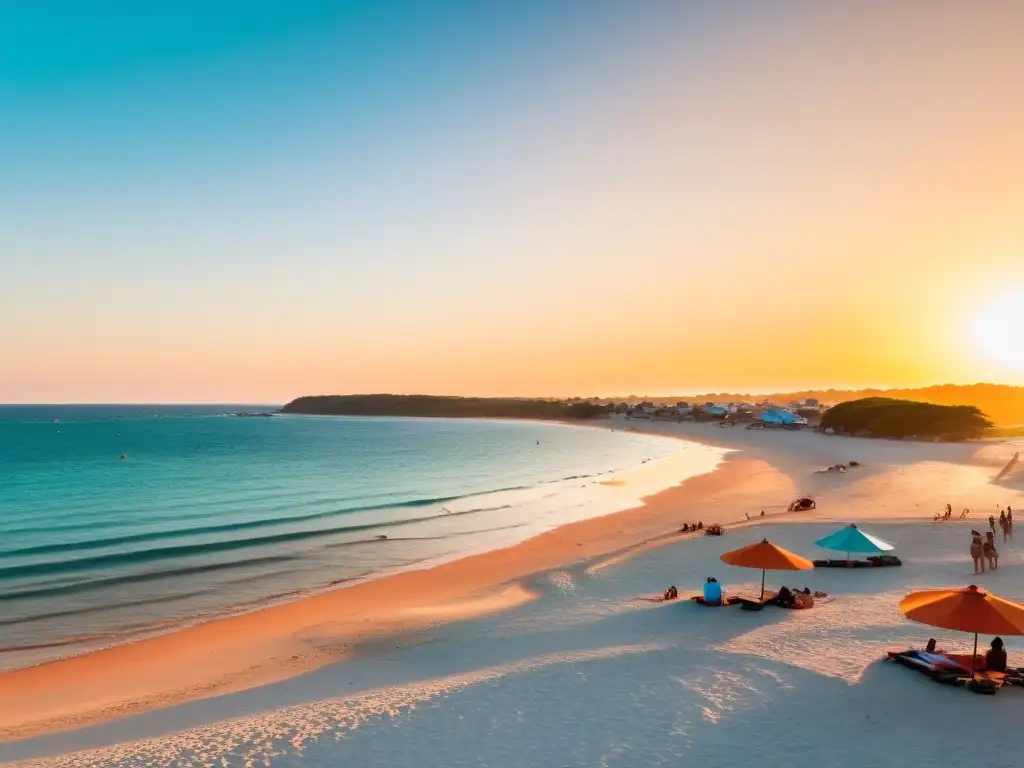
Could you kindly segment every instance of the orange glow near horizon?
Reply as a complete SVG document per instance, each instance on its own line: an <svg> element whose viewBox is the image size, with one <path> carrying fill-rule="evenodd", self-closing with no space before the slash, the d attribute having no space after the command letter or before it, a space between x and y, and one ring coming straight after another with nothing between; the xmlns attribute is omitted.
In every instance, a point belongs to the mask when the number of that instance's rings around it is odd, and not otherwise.
<svg viewBox="0 0 1024 768"><path fill-rule="evenodd" d="M609 396L788 391L984 382L1024 385L1024 64L1020 46L1024 4L865 3L694 9L689 5L558 21L560 34L543 34L544 24L496 28L485 51L472 28L451 30L443 58L370 71L348 61L332 27L281 49L255 46L236 59L199 58L187 68L83 81L75 104L40 85L18 115L47 127L0 139L26 166L0 178L0 261L6 290L0 303L0 402L283 402L304 394L396 392L496 396ZM309 87L273 90L273 114L265 107L265 72L289 72ZM139 105L149 75L164 88L148 112ZM257 117L233 124L235 106Z"/></svg>

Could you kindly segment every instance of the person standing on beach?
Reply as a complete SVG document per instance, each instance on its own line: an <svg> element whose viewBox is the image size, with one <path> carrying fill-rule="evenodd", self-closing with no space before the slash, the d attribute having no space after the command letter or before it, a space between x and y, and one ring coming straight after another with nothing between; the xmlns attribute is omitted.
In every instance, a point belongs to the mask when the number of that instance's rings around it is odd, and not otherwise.
<svg viewBox="0 0 1024 768"><path fill-rule="evenodd" d="M970 552L974 565L974 574L985 573L985 563L983 558L984 554L984 547L980 533L973 531L972 541L970 547Z"/></svg>
<svg viewBox="0 0 1024 768"><path fill-rule="evenodd" d="M989 523L991 530L992 533L994 534L996 527L996 520L994 516L990 515L989 519Z"/></svg>
<svg viewBox="0 0 1024 768"><path fill-rule="evenodd" d="M1011 540L1012 540L1013 536L1013 526L1012 509L1008 506L1006 511L1007 525L1007 531Z"/></svg>
<svg viewBox="0 0 1024 768"><path fill-rule="evenodd" d="M995 571L998 567L998 553L995 544L994 533L990 532L986 534L986 539L983 546L983 553L988 562L989 569Z"/></svg>
<svg viewBox="0 0 1024 768"><path fill-rule="evenodd" d="M1004 542L1008 539L1007 523L1007 519L1005 513L1001 510L999 520L999 525L1003 533L1003 540Z"/></svg>

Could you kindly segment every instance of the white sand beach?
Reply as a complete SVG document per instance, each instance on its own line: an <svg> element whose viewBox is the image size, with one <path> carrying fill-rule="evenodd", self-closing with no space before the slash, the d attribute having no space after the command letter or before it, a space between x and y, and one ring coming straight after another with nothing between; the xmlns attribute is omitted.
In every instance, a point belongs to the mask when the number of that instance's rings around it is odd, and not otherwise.
<svg viewBox="0 0 1024 768"><path fill-rule="evenodd" d="M0 760L34 766L275 766L510 766L774 765L895 766L964 763L1017 764L1015 736L1024 690L1008 688L991 698L936 684L921 675L881 660L886 650L922 645L932 636L948 649L968 650L972 637L912 624L897 612L898 599L914 588L979 584L1005 597L1024 601L1024 538L1000 544L1000 570L973 577L968 552L970 527L981 527L998 505L1024 510L1024 478L1018 473L990 482L1017 447L1008 443L932 444L853 439L801 433L721 429L706 425L615 421L607 426L657 431L733 450L719 469L649 500L645 507L567 526L519 546L441 567L441 574L389 578L419 622L347 646L343 659L296 677L231 694L190 701L88 727L0 744ZM761 575L721 564L719 554L766 537L807 557L828 557L812 542L851 520L896 545L902 568L769 573L768 584L820 589L832 596L808 611L708 609L689 602L655 603L643 599L676 584L684 595L695 593L707 576L716 576L731 591L754 589ZM731 525L722 538L676 534L682 521L731 523L755 516L754 524ZM464 577L465 582L419 600L415 581L425 584ZM972 511L967 521L931 522L946 503ZM785 514L788 501L806 493L819 503L810 513ZM1005 637L1012 664L1024 666L1024 640ZM815 469L855 459L863 465L845 473L818 474ZM1 708L9 724L17 711L7 688ZM66 678L68 696L78 695L73 678Z"/></svg>

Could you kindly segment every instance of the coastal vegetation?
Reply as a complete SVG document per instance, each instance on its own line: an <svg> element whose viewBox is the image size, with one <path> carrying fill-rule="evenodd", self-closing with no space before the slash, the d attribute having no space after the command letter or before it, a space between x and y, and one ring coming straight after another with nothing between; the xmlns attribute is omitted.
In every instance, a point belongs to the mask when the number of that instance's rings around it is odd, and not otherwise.
<svg viewBox="0 0 1024 768"><path fill-rule="evenodd" d="M281 409L283 413L312 415L456 418L509 418L550 420L595 418L607 413L607 408L585 401L565 401L538 399L462 397L419 395L372 394L368 395L334 395L306 396L295 399Z"/></svg>
<svg viewBox="0 0 1024 768"><path fill-rule="evenodd" d="M690 397L691 401L700 402L708 401L717 402L747 401L802 402L810 398L824 403L833 404L867 398L885 398L914 401L939 405L957 405L968 403L978 406L997 426L1024 426L1024 387L987 383L956 385L948 384L909 389L817 390L807 390L779 393L746 394L734 393L713 393ZM677 396L650 399L677 400ZM630 398L626 401L649 399L649 395L641 398Z"/></svg>
<svg viewBox="0 0 1024 768"><path fill-rule="evenodd" d="M825 412L820 425L821 430L842 434L890 438L930 439L955 441L981 438L993 424L978 407L967 405L945 405L883 397L870 397L841 403Z"/></svg>

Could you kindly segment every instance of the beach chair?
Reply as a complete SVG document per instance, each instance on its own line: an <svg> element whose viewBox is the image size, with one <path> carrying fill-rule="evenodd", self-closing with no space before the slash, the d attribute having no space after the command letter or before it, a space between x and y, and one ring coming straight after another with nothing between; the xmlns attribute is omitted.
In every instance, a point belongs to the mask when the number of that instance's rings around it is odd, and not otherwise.
<svg viewBox="0 0 1024 768"><path fill-rule="evenodd" d="M759 611L766 605L772 604L777 597L777 593L772 591L765 591L763 600L757 596L748 596L742 595L736 597L736 601L740 604L741 609L746 610Z"/></svg>
<svg viewBox="0 0 1024 768"><path fill-rule="evenodd" d="M740 602L740 598L731 596L727 596L718 601L710 601L701 595L697 595L690 598L693 602L706 607L724 607L734 605Z"/></svg>
<svg viewBox="0 0 1024 768"><path fill-rule="evenodd" d="M939 654L913 649L887 652L887 659L896 663L924 674L937 683L967 688L973 692L983 695L992 695L1003 686L1009 684L1024 684L1024 680L1009 673L988 671L984 669L984 658L980 656L976 659L977 671L973 676L970 670L971 664L971 656L958 654Z"/></svg>
<svg viewBox="0 0 1024 768"><path fill-rule="evenodd" d="M902 565L902 561L897 556L891 555L877 555L868 557L864 560L844 560L826 559L813 561L816 568L857 568L880 567L897 567Z"/></svg>

